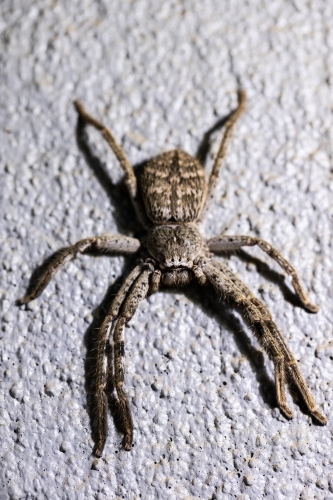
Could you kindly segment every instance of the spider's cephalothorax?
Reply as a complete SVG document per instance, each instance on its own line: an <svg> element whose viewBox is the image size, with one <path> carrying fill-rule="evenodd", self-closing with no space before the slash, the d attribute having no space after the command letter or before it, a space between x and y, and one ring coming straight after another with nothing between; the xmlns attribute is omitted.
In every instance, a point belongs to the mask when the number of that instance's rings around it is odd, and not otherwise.
<svg viewBox="0 0 333 500"><path fill-rule="evenodd" d="M203 253L203 239L195 226L189 223L185 224L175 223L156 226L149 230L145 243L149 253L156 263L156 270L160 277L162 283L168 286L181 286L189 283L193 275L193 268L195 271L198 260Z"/></svg>
<svg viewBox="0 0 333 500"><path fill-rule="evenodd" d="M94 389L96 434L95 455L101 457L107 436L107 411L111 377L116 390L120 414L124 430L124 448L130 451L133 440L133 426L128 398L124 389L124 326L131 319L139 304L148 294L157 291L161 285L170 286L182 286L194 279L201 284L210 283L221 296L238 306L272 361L274 365L277 399L278 405L287 418L293 418L286 401L285 384L289 380L296 384L311 415L322 424L326 424L326 418L318 409L294 358L266 307L227 266L212 258L212 253L230 252L245 246L257 246L275 260L291 278L295 290L304 307L311 312L317 312L317 307L311 304L303 290L295 270L281 254L267 242L256 237L223 235L206 240L199 233L196 223L202 212L207 196L211 196L226 154L227 146L232 136L235 123L244 111L246 98L244 91L239 91L239 107L229 116L221 143L208 183L202 165L193 157L179 150L164 153L146 163L141 175L139 187L132 167L122 149L115 140L110 130L87 113L80 101L74 102L81 121L91 125L101 132L116 156L125 174L125 182L139 218L148 233L141 241L134 238L117 235L86 238L69 247L59 251L24 297L18 301L22 305L37 297L49 282L55 272L77 255L94 249L113 254L138 254L141 258L118 291L99 330L96 349L96 370L94 380ZM113 334L113 359L106 348L111 330Z"/></svg>

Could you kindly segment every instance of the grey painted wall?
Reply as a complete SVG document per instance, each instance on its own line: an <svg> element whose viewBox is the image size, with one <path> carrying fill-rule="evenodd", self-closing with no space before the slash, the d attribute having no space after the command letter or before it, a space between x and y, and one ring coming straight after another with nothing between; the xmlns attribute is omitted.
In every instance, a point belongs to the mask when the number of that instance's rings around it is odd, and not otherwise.
<svg viewBox="0 0 333 500"><path fill-rule="evenodd" d="M332 396L333 385L332 284L332 104L332 3L322 0L315 2L255 0L251 2L210 0L157 2L152 0L122 1L3 1L0 8L1 54L1 227L1 409L1 499L232 499L333 499ZM135 426L135 445L131 453L123 452L115 421L109 417L109 437L102 460L91 456L93 444L86 392L94 326L133 262L118 258L81 256L56 277L40 298L26 307L17 308L14 301L25 293L31 274L53 251L87 236L105 233L138 234L139 229L120 181L121 169L97 133L88 130L94 161L87 162L76 141L76 114L71 102L79 97L90 111L109 125L135 165L159 152L178 147L195 154L206 131L235 107L238 81L248 93L248 110L239 124L219 183L217 196L201 228L206 237L224 232L262 236L276 246L297 268L311 299L321 306L317 315L310 315L297 304L288 277L256 248L229 259L230 266L269 307L298 361L317 402L330 421L325 428L314 425L295 390L287 395L296 418L289 423L275 406L272 366L237 313L207 290L162 291L143 302L127 330L127 384ZM206 167L209 172L222 130L213 134Z"/></svg>

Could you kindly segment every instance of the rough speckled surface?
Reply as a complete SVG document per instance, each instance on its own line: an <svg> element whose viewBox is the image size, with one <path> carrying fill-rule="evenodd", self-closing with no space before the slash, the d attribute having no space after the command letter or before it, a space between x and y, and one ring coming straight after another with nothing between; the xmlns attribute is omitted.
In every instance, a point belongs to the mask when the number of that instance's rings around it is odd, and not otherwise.
<svg viewBox="0 0 333 500"><path fill-rule="evenodd" d="M1 499L206 499L333 499L332 410L333 386L332 269L332 137L333 7L331 1L297 2L256 0L251 2L191 1L32 1L4 0L0 7L2 79L0 83L1 121L1 334ZM248 109L238 127L218 189L216 202L212 204L202 229L207 237L223 232L257 235L272 242L296 266L312 300L321 305L318 315L310 315L298 306L288 281L274 263L255 249L229 259L230 265L268 305L298 361L319 405L329 418L327 427L314 426L295 393L287 395L296 417L288 423L275 406L272 368L238 314L205 290L163 292L149 298L140 307L127 331L127 383L135 425L135 446L130 454L121 449L121 436L110 416L109 437L102 460L91 457L93 443L85 387L93 316L99 316L123 276L133 264L117 258L83 256L70 264L30 306L19 308L13 303L24 293L33 270L55 250L86 236L104 233L137 234L138 228L122 187L111 188L122 178L119 166L96 132L88 132L95 159L89 166L75 140L76 117L71 101L80 97L87 109L111 126L134 165L164 150L179 147L194 155L204 134L235 106L238 79L248 92ZM212 138L211 154L218 149L220 130Z"/></svg>

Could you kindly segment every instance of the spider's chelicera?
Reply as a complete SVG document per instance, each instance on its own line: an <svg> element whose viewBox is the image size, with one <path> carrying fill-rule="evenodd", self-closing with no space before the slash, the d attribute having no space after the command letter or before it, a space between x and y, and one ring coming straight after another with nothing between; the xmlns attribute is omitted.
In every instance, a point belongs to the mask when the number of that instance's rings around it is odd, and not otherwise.
<svg viewBox="0 0 333 500"><path fill-rule="evenodd" d="M212 194L236 122L245 109L246 94L240 90L238 107L229 117L217 156L207 184L204 169L197 159L180 150L163 153L146 163L138 183L133 169L123 150L106 127L87 113L81 102L75 101L80 120L98 129L115 154L125 174L125 182L138 216L148 233L142 240L118 235L86 238L59 252L26 295L18 303L23 304L35 299L47 285L55 273L78 254L93 250L99 250L113 254L140 254L140 261L127 277L115 297L99 330L97 342L94 386L96 429L96 441L94 452L98 458L102 455L107 435L108 379L112 373L124 433L124 449L131 450L133 440L133 425L129 403L124 387L124 355L125 351L124 328L132 317L141 301L150 293L157 291L160 286L183 286L195 280L201 284L210 283L221 296L239 307L263 347L274 364L277 401L281 410L287 418L292 418L293 414L286 402L285 384L289 380L297 386L311 415L322 424L326 424L326 418L316 407L313 397L290 350L274 322L268 309L227 266L213 259L213 254L233 251L245 246L257 246L275 260L291 278L295 290L304 307L311 312L317 312L317 307L310 303L303 290L295 270L281 254L268 243L257 237L221 235L205 241L199 232L196 225L206 201ZM112 330L113 336L113 358L108 354L106 348Z"/></svg>

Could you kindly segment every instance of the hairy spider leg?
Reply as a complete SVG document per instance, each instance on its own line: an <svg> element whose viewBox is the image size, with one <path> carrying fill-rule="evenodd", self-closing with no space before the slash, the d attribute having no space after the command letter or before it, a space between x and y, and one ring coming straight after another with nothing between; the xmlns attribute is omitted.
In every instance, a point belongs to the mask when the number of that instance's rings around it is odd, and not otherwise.
<svg viewBox="0 0 333 500"><path fill-rule="evenodd" d="M226 156L228 147L233 135L236 123L245 111L246 107L246 92L241 89L238 93L238 106L234 112L231 115L225 125L225 128L220 145L210 176L208 186L208 192L207 197L212 198L214 190L218 181L219 172L223 166Z"/></svg>
<svg viewBox="0 0 333 500"><path fill-rule="evenodd" d="M286 403L285 389L284 385L287 374L291 377L297 386L312 416L324 425L327 423L326 417L320 413L316 407L314 399L302 375L295 359L291 353L265 305L255 297L249 289L225 266L216 261L209 262L203 263L203 271L216 290L221 293L227 299L232 299L236 305L240 307L244 315L249 321L261 344L267 352L275 367L275 378L277 389L277 397L279 406L284 414L289 418L292 418L292 413Z"/></svg>
<svg viewBox="0 0 333 500"><path fill-rule="evenodd" d="M101 456L104 448L107 436L107 397L106 390L113 386L112 359L111 352L106 352L107 343L109 340L112 324L117 317L121 306L125 300L128 292L142 272L142 266L140 265L135 267L125 280L117 293L101 326L98 332L96 344L96 355L95 359L96 367L94 378L94 426L96 430L96 442L93 453L98 457ZM107 361L105 358L107 355Z"/></svg>
<svg viewBox="0 0 333 500"><path fill-rule="evenodd" d="M292 284L297 295L305 308L309 311L314 313L318 311L318 306L311 303L303 289L296 271L294 267L269 243L257 237L245 236L235 235L237 236L227 235L222 235L220 236L214 237L208 240L207 243L209 250L215 253L220 253L238 250L245 246L252 246L256 245L278 263L281 268L292 278Z"/></svg>
<svg viewBox="0 0 333 500"><path fill-rule="evenodd" d="M79 115L83 121L97 129L108 144L118 160L122 169L123 169L125 176L125 183L127 187L134 207L138 217L143 226L147 228L148 220L139 197L138 196L137 179L134 170L123 149L118 143L109 129L87 112L82 103L78 100L74 101L74 105Z"/></svg>
<svg viewBox="0 0 333 500"><path fill-rule="evenodd" d="M114 331L114 378L119 404L120 413L124 428L124 437L123 444L126 451L130 451L132 446L133 438L133 425L130 408L127 395L124 389L124 365L125 347L124 330L125 324L129 322L142 300L147 296L149 289L149 278L153 271L152 269L148 268L143 270L130 291L120 311L120 315L116 323Z"/></svg>
<svg viewBox="0 0 333 500"><path fill-rule="evenodd" d="M101 236L86 238L79 241L75 244L57 251L53 258L47 264L36 281L29 287L28 292L25 296L16 302L20 305L30 302L40 295L45 288L56 273L79 254L94 250L98 250L107 253L122 255L134 253L138 251L140 247L140 241L134 238L118 235L113 236Z"/></svg>

